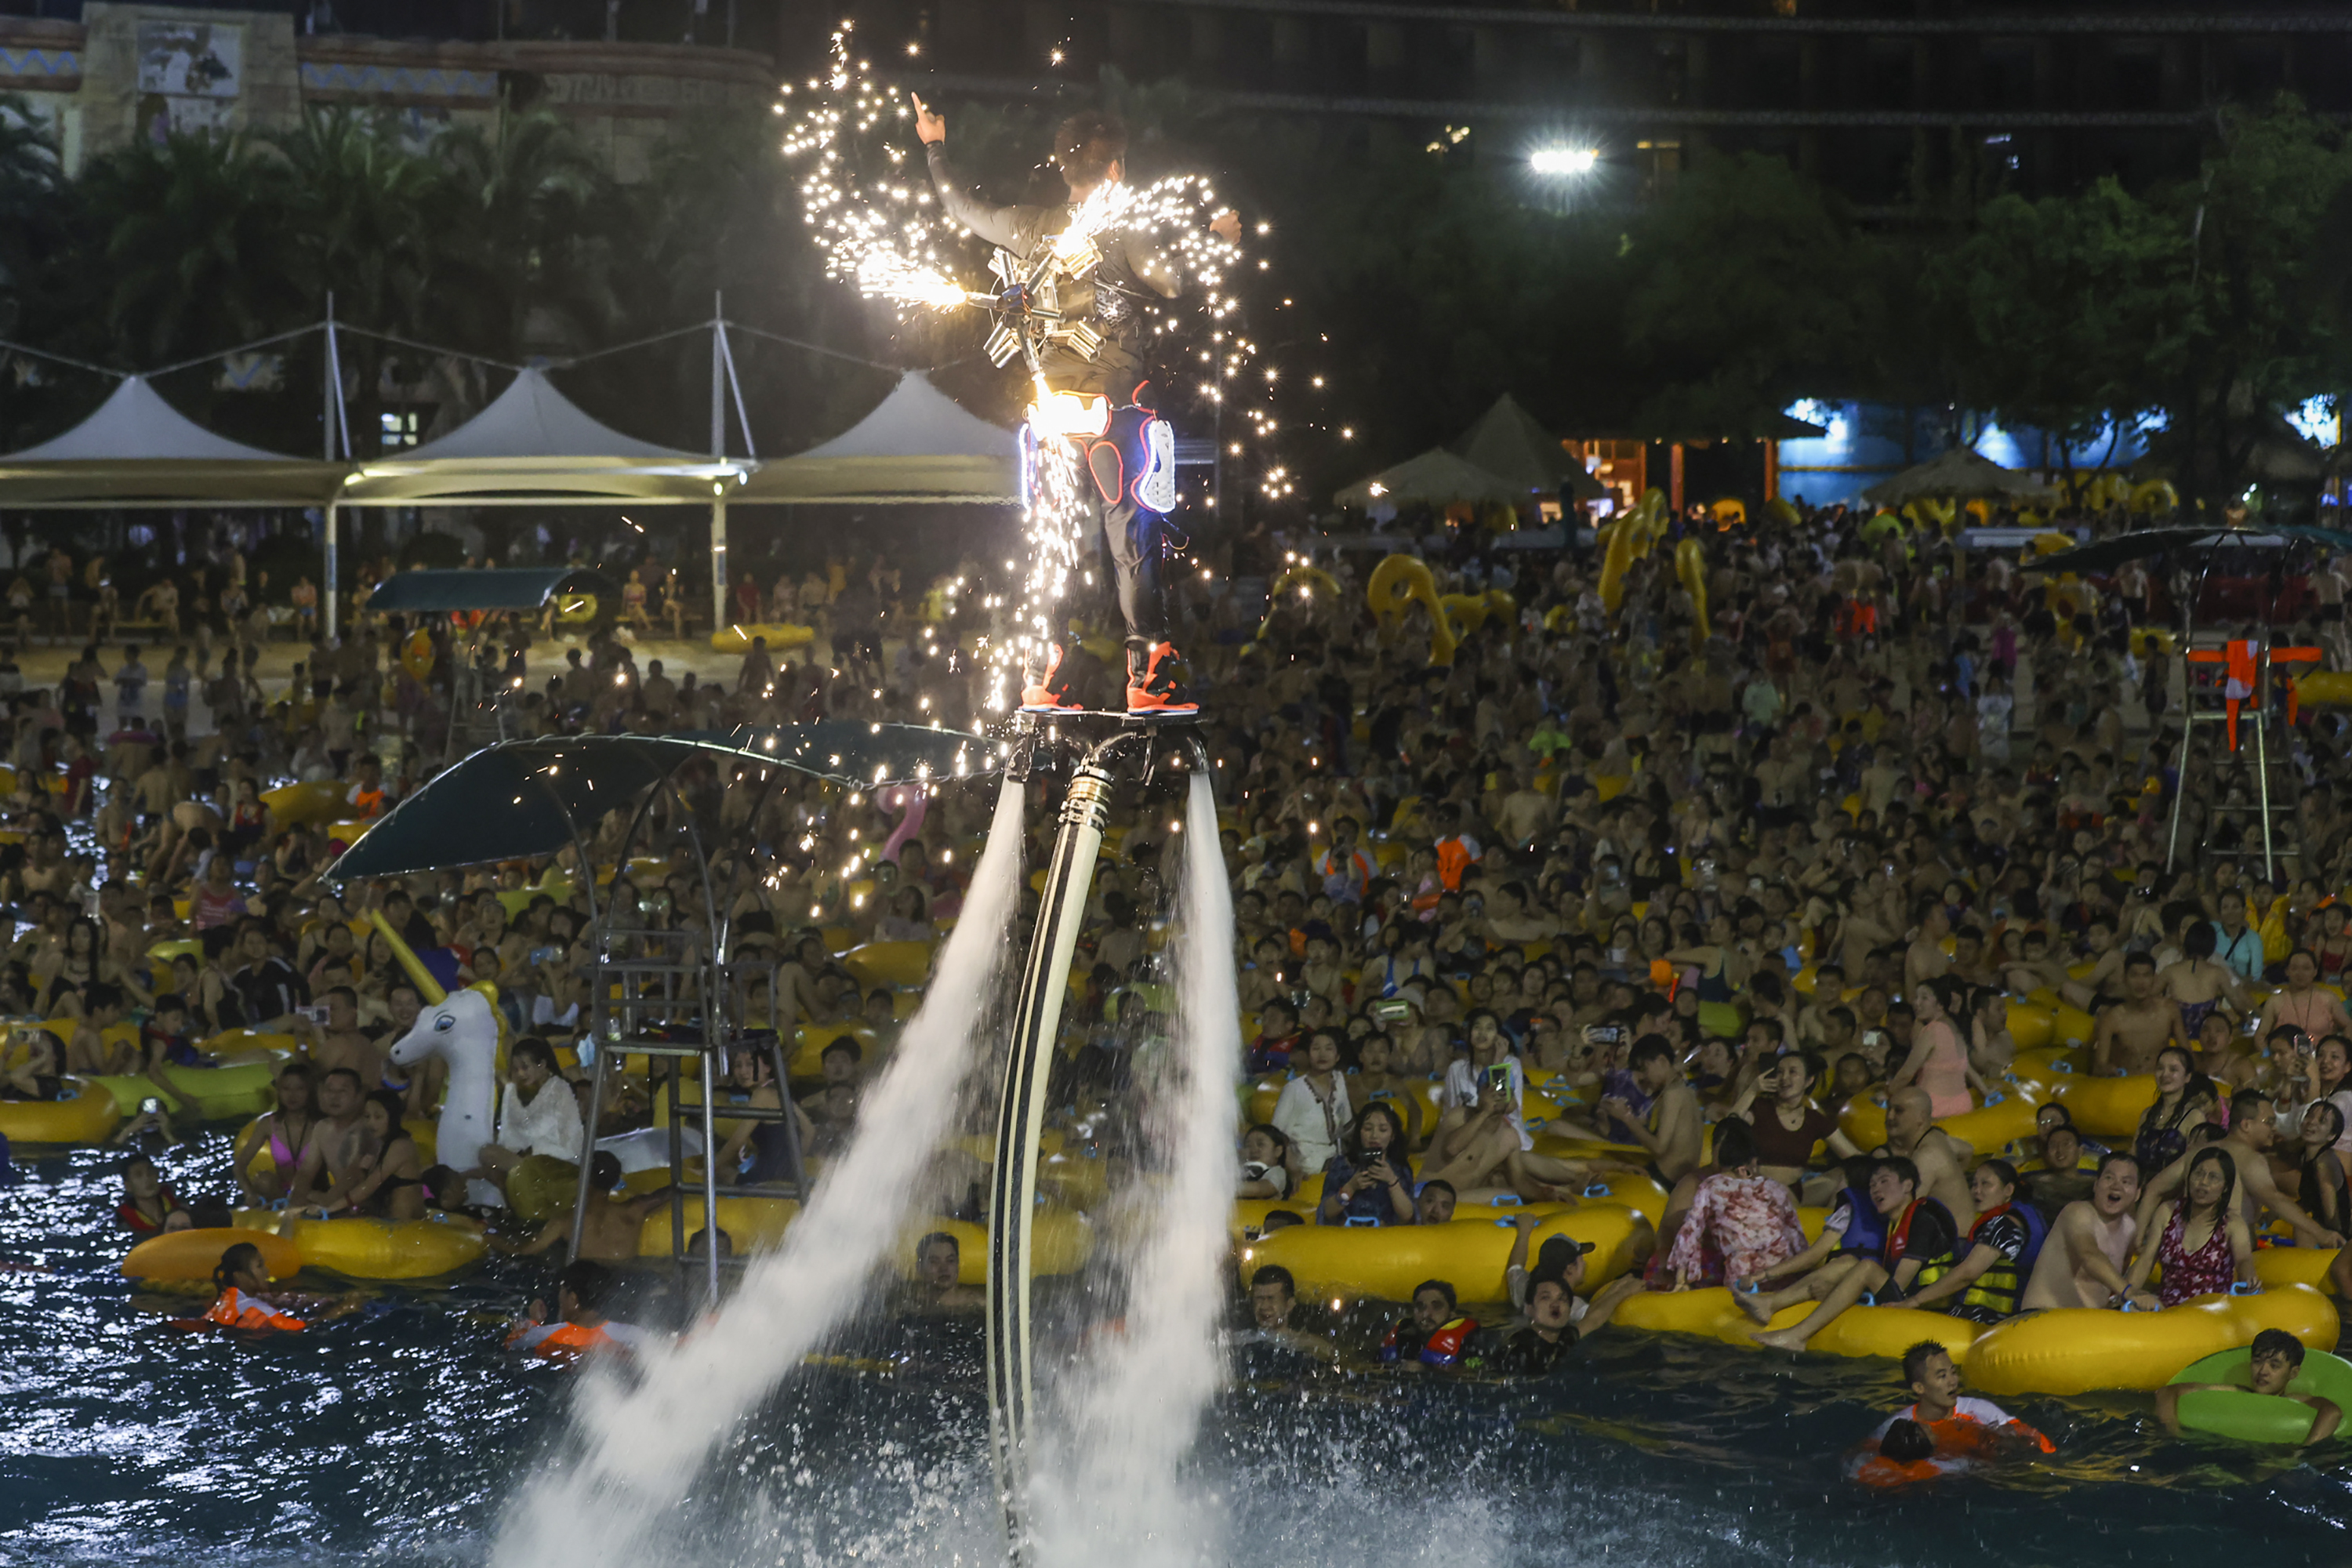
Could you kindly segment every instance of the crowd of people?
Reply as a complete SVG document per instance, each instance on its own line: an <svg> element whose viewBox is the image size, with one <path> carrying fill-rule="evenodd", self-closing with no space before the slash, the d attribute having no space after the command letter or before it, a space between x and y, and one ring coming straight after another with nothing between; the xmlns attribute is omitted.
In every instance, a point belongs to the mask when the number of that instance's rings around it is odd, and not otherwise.
<svg viewBox="0 0 2352 1568"><path fill-rule="evenodd" d="M1708 563L1703 608L1658 552L1633 563L1611 605L1595 555L1511 552L1466 529L1423 549L1443 592L1509 596L1437 664L1424 610L1371 616L1360 586L1379 553L1317 554L1340 593L1298 594L1283 578L1307 553L1259 530L1202 545L1199 571L1169 574L1225 825L1250 1079L1279 1091L1242 1139L1238 1195L1273 1202L1265 1223L1420 1225L1486 1198L1569 1203L1595 1174L1638 1168L1672 1194L1637 1277L1586 1297L1580 1254L1517 1269L1518 1326L1473 1334L1443 1279L1417 1296L1393 1353L1536 1368L1633 1290L1735 1283L1767 1342L1797 1345L1861 1299L1988 1321L2043 1306L2135 1302L2231 1283L2272 1224L2332 1245L2347 1226L2352 1026L2336 987L2352 956L2346 722L2319 708L2278 729L2294 856L2266 879L2227 755L2176 768L2179 691L2138 634L2173 614L2149 572L2053 586L1931 527L1833 507L1699 536ZM718 676L640 663L635 624L595 630L554 658L532 622L361 624L310 647L281 689L232 636L194 637L148 677L149 650L87 651L56 689L8 689L15 777L0 883L24 916L0 972L0 1008L52 1023L16 1036L0 1095L53 1097L68 1074L192 1067L200 1043L239 1027L295 1037L273 1111L238 1140L230 1200L397 1217L457 1205L530 1156L582 1157L588 1100L567 1050L586 1026L595 910L574 884L576 857L342 887L326 879L333 822L374 818L431 776L462 705L496 692L506 733L664 732L843 717L971 726L1003 713L1009 675L984 653L1013 624L973 560L920 580L877 555L785 574L760 608L814 622L813 641L752 650ZM776 957L775 1023L852 1029L818 1081L777 1086L763 1058L729 1064L738 1097L794 1103L805 1149L839 1149L908 997L856 980L836 954L865 941L933 942L954 914L988 816L981 789L861 795L797 777L760 792L719 766L688 763L647 847L685 825L755 866L731 924ZM1154 918L1171 883L1173 837L1136 812L1096 881L1056 1088L1057 1116L1113 1159L1139 1146L1128 1062L1167 1016ZM420 1000L376 917L462 980L493 979L515 1039L494 1152L465 1172L424 1163L402 1125L433 1111L440 1081L389 1061ZM2153 1075L2158 1099L2127 1147L2102 1148L2053 1104L2019 1148L1971 1149L1937 1125L1979 1104L2013 1062L2007 1008L2032 993L2092 1015L2088 1071ZM656 928L700 922L699 887L682 870L625 875L617 901ZM2340 563L2310 568L2316 624L2276 632L2345 658ZM596 1181L586 1259L620 1262L635 1198ZM1119 673L1075 640L1060 679L1110 707ZM332 812L286 821L262 798L289 779L331 786ZM142 1233L194 1219L134 1179L124 1222ZM1850 1106L1885 1102L1885 1142L1858 1148L1839 1128ZM1617 1153L1571 1158L1538 1147L1536 1121ZM644 1094L607 1100L597 1134L645 1125ZM1251 1289L1260 1330L1292 1331L1271 1277ZM609 859L629 828L621 812L589 828L588 858ZM422 628L436 656L425 670L393 651ZM1832 1211L1810 1245L1796 1217L1804 1204Z"/></svg>

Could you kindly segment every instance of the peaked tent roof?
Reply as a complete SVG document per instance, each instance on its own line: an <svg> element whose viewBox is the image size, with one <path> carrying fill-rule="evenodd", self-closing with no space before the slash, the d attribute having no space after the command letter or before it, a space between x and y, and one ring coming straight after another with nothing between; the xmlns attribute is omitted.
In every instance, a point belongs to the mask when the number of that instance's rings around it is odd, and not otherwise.
<svg viewBox="0 0 2352 1568"><path fill-rule="evenodd" d="M1017 504L1020 496L1015 436L972 415L936 388L923 372L905 372L897 385L872 411L842 435L791 458L764 465L733 499L740 501L866 503L953 502Z"/></svg>
<svg viewBox="0 0 2352 1568"><path fill-rule="evenodd" d="M47 442L0 458L0 507L79 507L134 504L318 505L329 499L346 469L341 463L295 458L237 443L205 429L175 410L143 376L129 375L87 419Z"/></svg>
<svg viewBox="0 0 2352 1568"><path fill-rule="evenodd" d="M1878 505L1898 506L1920 499L2004 497L2019 498L2046 495L2049 488L2030 475L2007 469L1965 446L1954 447L1863 490L1864 499Z"/></svg>
<svg viewBox="0 0 2352 1568"><path fill-rule="evenodd" d="M1475 466L1547 495L1555 495L1565 483L1575 500L1603 500L1610 492L1562 447L1561 442L1506 393L1450 448Z"/></svg>
<svg viewBox="0 0 2352 1568"><path fill-rule="evenodd" d="M1436 447L1339 491L1334 500L1343 508L1368 509L1374 501L1417 502L1443 505L1462 501L1517 500L1526 493L1518 484L1479 467L1444 447Z"/></svg>
<svg viewBox="0 0 2352 1568"><path fill-rule="evenodd" d="M738 485L751 465L746 460L711 458L638 440L601 423L562 395L542 370L525 367L501 394L472 419L438 439L363 465L351 476L340 499L346 505L394 505L438 499L480 505L587 497L644 502L710 502L714 485Z"/></svg>

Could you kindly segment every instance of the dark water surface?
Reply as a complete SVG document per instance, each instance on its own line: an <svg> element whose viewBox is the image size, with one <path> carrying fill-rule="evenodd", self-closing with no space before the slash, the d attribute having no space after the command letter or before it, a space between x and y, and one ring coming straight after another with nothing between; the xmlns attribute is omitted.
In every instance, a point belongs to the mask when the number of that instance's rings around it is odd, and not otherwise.
<svg viewBox="0 0 2352 1568"><path fill-rule="evenodd" d="M1704 1341L1615 1331L1600 1338L1569 1371L1537 1384L1468 1384L1441 1376L1266 1373L1229 1391L1212 1415L1192 1481L1213 1500L1213 1558L1254 1564L2352 1564L2352 1445L2335 1444L2311 1460L2161 1435L2140 1396L2014 1404L2059 1444L2055 1460L1902 1496L1872 1495L1840 1479L1839 1454L1901 1399L1887 1363L1744 1353ZM163 1323L201 1300L133 1289L115 1270L126 1243L111 1219L120 1156L80 1151L33 1162L24 1185L0 1191L0 1314L9 1347L0 1393L0 1563L480 1563L507 1499L565 1454L564 1413L575 1373L519 1363L499 1347L502 1322L546 1278L524 1266L497 1264L441 1292L369 1287L362 1310L308 1333L251 1340L180 1333ZM728 1447L648 1561L710 1565L856 1562L979 1566L997 1555L983 1447L976 1331L878 1322L844 1342L866 1370L815 1368L792 1381ZM215 1132L163 1161L184 1192L220 1184L228 1140ZM1104 1568L1132 1568L1107 1547Z"/></svg>

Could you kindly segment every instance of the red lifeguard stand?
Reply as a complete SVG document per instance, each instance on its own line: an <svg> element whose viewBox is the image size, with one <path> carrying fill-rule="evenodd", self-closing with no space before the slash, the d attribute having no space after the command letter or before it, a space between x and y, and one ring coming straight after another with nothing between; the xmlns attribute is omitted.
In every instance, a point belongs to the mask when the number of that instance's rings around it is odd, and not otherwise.
<svg viewBox="0 0 2352 1568"><path fill-rule="evenodd" d="M2296 675L2301 668L2319 666L2323 650L2308 646L2275 646L2261 636L2247 636L2183 651L2186 704L2179 764L2179 786L2175 790L2168 839L2168 867L2178 861L2181 809L2200 725L2222 725L2225 746L2214 762L2235 761L2242 769L2251 763L2251 799L2216 801L2210 808L2213 816L2251 816L2258 831L2263 879L2274 880L2279 858L2299 858L2299 833L2293 807L2297 790L2288 762L2286 736L2299 715Z"/></svg>

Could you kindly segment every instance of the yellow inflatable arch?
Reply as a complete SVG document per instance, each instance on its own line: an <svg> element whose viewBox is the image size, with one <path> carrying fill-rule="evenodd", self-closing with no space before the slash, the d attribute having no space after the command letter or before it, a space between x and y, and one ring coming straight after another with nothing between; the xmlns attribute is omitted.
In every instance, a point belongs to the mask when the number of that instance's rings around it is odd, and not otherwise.
<svg viewBox="0 0 2352 1568"><path fill-rule="evenodd" d="M1402 614L1407 603L1420 603L1427 612L1432 624L1431 662L1434 665L1451 665L1456 647L1456 639L1429 567L1419 558L1400 553L1387 556L1375 567L1367 583L1367 600L1373 613L1383 619Z"/></svg>

